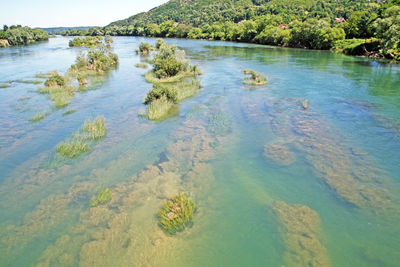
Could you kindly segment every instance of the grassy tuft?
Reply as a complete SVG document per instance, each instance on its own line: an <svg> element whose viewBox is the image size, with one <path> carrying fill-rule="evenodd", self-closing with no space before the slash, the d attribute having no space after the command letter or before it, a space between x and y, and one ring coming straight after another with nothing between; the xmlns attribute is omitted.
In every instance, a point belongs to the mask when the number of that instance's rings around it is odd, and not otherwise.
<svg viewBox="0 0 400 267"><path fill-rule="evenodd" d="M48 87L65 86L66 82L64 77L60 75L56 72L55 71L45 82L45 86Z"/></svg>
<svg viewBox="0 0 400 267"><path fill-rule="evenodd" d="M82 154L90 151L91 149L90 145L86 142L84 140L80 139L73 138L71 141L62 143L57 146L56 151L60 154L65 157L71 158L76 158L80 156Z"/></svg>
<svg viewBox="0 0 400 267"><path fill-rule="evenodd" d="M112 192L111 191L109 188L106 188L106 189L99 191L96 196L92 199L90 203L90 207L94 207L105 204L106 203L110 201L111 199Z"/></svg>
<svg viewBox="0 0 400 267"><path fill-rule="evenodd" d="M89 139L96 140L103 139L106 134L105 117L101 116L92 121L90 119L86 120L82 128L82 132L86 133L85 134L85 137Z"/></svg>
<svg viewBox="0 0 400 267"><path fill-rule="evenodd" d="M158 213L159 219L159 224L162 229L167 233L171 235L183 230L189 225L193 223L194 214L196 210L196 206L194 202L189 199L185 193L180 193L172 198L172 199L167 201L159 211Z"/></svg>
<svg viewBox="0 0 400 267"><path fill-rule="evenodd" d="M162 98L153 101L148 105L147 106L147 116L149 120L154 120L158 121L167 118L169 114L174 106L174 103L166 98L165 96L160 97Z"/></svg>
<svg viewBox="0 0 400 267"><path fill-rule="evenodd" d="M35 116L29 119L29 121L33 122L37 122L45 118L48 114L49 113L38 112Z"/></svg>
<svg viewBox="0 0 400 267"><path fill-rule="evenodd" d="M243 70L244 75L245 73L245 79L244 77L243 82L244 84L253 85L262 85L267 83L267 79L263 75L252 70L248 70L247 68L247 70Z"/></svg>

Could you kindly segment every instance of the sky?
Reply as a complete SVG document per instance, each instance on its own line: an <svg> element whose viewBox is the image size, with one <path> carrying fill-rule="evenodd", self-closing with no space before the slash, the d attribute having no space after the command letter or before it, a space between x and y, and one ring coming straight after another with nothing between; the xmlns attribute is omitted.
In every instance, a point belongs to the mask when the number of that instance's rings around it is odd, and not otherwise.
<svg viewBox="0 0 400 267"><path fill-rule="evenodd" d="M147 11L168 1L166 0L111 0L107 1L101 0L9 0L1 0L0 7L2 11L0 17L0 25L7 25L20 24L24 26L37 27L62 27L85 26L104 26L114 21L124 19L143 11Z"/></svg>

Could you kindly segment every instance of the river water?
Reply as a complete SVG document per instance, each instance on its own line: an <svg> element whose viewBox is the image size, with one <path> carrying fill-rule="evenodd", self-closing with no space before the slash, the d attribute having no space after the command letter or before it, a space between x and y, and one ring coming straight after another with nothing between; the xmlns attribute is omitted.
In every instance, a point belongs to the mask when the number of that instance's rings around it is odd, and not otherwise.
<svg viewBox="0 0 400 267"><path fill-rule="evenodd" d="M34 80L36 74L56 70L62 73L68 69L83 48L68 48L68 38L58 37L41 44L0 50L0 83L13 82L10 87L0 89L0 266L398 266L400 258L400 69L397 65L333 53L221 42L166 39L167 43L176 44L205 72L199 78L202 88L196 96L179 103L179 114L162 122L150 122L138 115L146 110L142 102L151 87L142 76L147 70L134 67L142 60L135 52L141 41L156 42L152 38L114 37L113 49L120 59L118 68L110 72L107 79L90 90L76 94L72 102L63 109L53 108L47 95L36 93L40 84L23 83L16 80ZM55 151L56 146L80 128L84 121L102 115L106 118L107 136L94 145L92 151L74 160L60 160ZM196 203L198 208L192 226L173 236L166 235L158 226L157 212L165 200L179 192L186 192ZM266 85L254 87L243 84L242 69L252 69L262 73L269 79ZM105 205L89 208L90 199L100 190L108 187L112 190L112 200ZM28 120L38 112L49 113L44 119L35 123ZM63 114L72 109L73 114Z"/></svg>

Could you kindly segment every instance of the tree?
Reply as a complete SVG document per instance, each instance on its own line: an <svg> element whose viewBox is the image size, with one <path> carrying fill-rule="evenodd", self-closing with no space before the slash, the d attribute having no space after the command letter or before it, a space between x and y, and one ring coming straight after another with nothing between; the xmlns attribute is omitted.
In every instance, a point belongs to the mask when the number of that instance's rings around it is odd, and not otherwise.
<svg viewBox="0 0 400 267"><path fill-rule="evenodd" d="M377 36L382 39L381 45L384 53L389 55L394 58L400 60L400 6L393 6L388 8L383 15L383 18L377 19L374 25L376 28Z"/></svg>
<svg viewBox="0 0 400 267"><path fill-rule="evenodd" d="M347 38L366 38L371 37L371 26L373 21L377 18L377 14L376 13L372 13L365 11L357 11L353 13L352 13L348 19L344 24L344 29Z"/></svg>

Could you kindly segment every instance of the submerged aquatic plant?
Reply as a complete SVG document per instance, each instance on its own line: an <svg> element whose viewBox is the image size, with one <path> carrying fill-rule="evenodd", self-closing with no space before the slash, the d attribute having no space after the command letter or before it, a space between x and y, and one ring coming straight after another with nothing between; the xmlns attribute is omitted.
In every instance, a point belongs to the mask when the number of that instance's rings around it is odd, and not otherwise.
<svg viewBox="0 0 400 267"><path fill-rule="evenodd" d="M14 82L20 83L31 84L40 84L43 82L40 80L36 80L38 79L32 80L28 80L18 79Z"/></svg>
<svg viewBox="0 0 400 267"><path fill-rule="evenodd" d="M72 114L76 112L76 110L68 110L64 112L63 115L64 116Z"/></svg>
<svg viewBox="0 0 400 267"><path fill-rule="evenodd" d="M102 205L110 201L112 193L110 188L106 188L106 189L99 191L96 196L92 199L89 206L91 207L95 207L99 205Z"/></svg>
<svg viewBox="0 0 400 267"><path fill-rule="evenodd" d="M243 82L244 84L257 85L262 85L267 83L267 79L261 74L254 71L252 70L246 69L242 71L245 75L245 79L244 77Z"/></svg>
<svg viewBox="0 0 400 267"><path fill-rule="evenodd" d="M208 132L216 136L224 136L228 135L231 130L231 121L225 113L220 112L213 114L210 116L208 124L206 128L207 128Z"/></svg>
<svg viewBox="0 0 400 267"><path fill-rule="evenodd" d="M159 224L162 229L167 233L171 235L183 230L189 225L193 223L193 219L196 208L196 204L188 198L188 197L185 193L181 193L176 195L169 200L165 203L158 213L159 219Z"/></svg>
<svg viewBox="0 0 400 267"><path fill-rule="evenodd" d="M98 140L102 138L106 135L106 131L105 120L104 116L101 116L92 121L91 119L86 120L82 128L82 132L86 133L85 134L85 138L91 139L94 140Z"/></svg>
<svg viewBox="0 0 400 267"><path fill-rule="evenodd" d="M137 68L141 68L146 69L150 66L146 63L138 63L135 65Z"/></svg>

